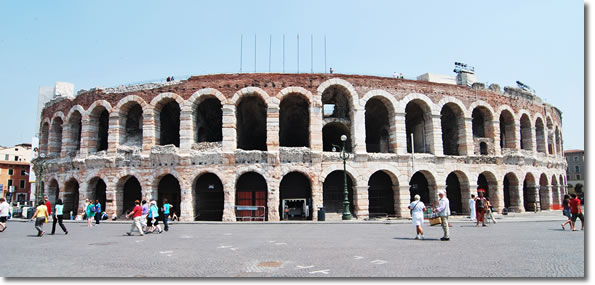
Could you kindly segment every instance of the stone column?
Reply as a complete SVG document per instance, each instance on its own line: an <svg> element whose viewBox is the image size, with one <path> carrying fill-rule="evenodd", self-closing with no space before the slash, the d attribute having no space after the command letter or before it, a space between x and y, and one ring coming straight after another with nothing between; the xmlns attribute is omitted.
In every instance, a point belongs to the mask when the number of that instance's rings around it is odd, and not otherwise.
<svg viewBox="0 0 595 285"><path fill-rule="evenodd" d="M394 117L395 125L395 133L397 145L396 146L395 152L398 154L407 154L407 142L409 138L407 136L406 130L405 113L395 113L395 119Z"/></svg>
<svg viewBox="0 0 595 285"><path fill-rule="evenodd" d="M194 203L192 195L192 188L191 184L183 182L186 181L182 179L179 181L181 194L179 195L181 196L180 207L180 217L179 217L181 221L194 221L194 209L193 205Z"/></svg>
<svg viewBox="0 0 595 285"><path fill-rule="evenodd" d="M224 199L223 220L225 222L236 222L235 202L236 195L235 186L235 174L232 172L226 172L224 178L222 178L224 195Z"/></svg>
<svg viewBox="0 0 595 285"><path fill-rule="evenodd" d="M466 141L465 145L467 153L467 155L475 155L475 149L473 137L472 124L472 118L470 117L466 117L464 118L465 132L465 137Z"/></svg>
<svg viewBox="0 0 595 285"><path fill-rule="evenodd" d="M108 147L107 152L109 156L115 156L117 152L117 149L119 145L120 126L119 121L119 114L115 112L111 112L109 115L108 136Z"/></svg>
<svg viewBox="0 0 595 285"><path fill-rule="evenodd" d="M354 205L354 213L351 213L359 220L369 219L369 203L368 188L367 184L366 186L355 186L354 189L354 195L353 199ZM358 185L365 185L367 182L358 181Z"/></svg>
<svg viewBox="0 0 595 285"><path fill-rule="evenodd" d="M494 120L492 121L491 122L491 127L493 131L493 135L494 155L496 156L500 156L502 155L502 151L500 145L500 125L498 120Z"/></svg>
<svg viewBox="0 0 595 285"><path fill-rule="evenodd" d="M323 191L322 182L318 181L316 177L312 183L312 220L314 221L318 221L318 212L319 208L323 207Z"/></svg>
<svg viewBox="0 0 595 285"><path fill-rule="evenodd" d="M319 106L312 106L310 109L310 146L312 152L322 152L323 150L322 128L323 124L322 113L322 108Z"/></svg>
<svg viewBox="0 0 595 285"><path fill-rule="evenodd" d="M537 152L537 149L538 139L536 135L536 128L533 126L531 126L530 131L531 131L532 145L532 149L530 149L534 152Z"/></svg>
<svg viewBox="0 0 595 285"><path fill-rule="evenodd" d="M428 185L428 187L430 198L430 205L433 204L438 205L439 203L438 191L441 190L445 189L445 185L443 184L439 184L441 185Z"/></svg>
<svg viewBox="0 0 595 285"><path fill-rule="evenodd" d="M105 211L111 219L111 216L115 213L117 214L115 215L121 214L122 210L121 207L123 207L123 202L119 208L118 202L117 191L117 185L116 183L112 183L108 180L109 181L105 181L106 185L106 205L104 205L105 209Z"/></svg>
<svg viewBox="0 0 595 285"><path fill-rule="evenodd" d="M73 143L72 137L71 124L69 124L65 122L63 125L62 132L62 144L60 156L61 158L65 158L66 157L68 152L72 149L72 141Z"/></svg>
<svg viewBox="0 0 595 285"><path fill-rule="evenodd" d="M439 156L444 156L442 137L441 118L440 114L433 114L432 117L432 140L430 143L431 151L434 155Z"/></svg>
<svg viewBox="0 0 595 285"><path fill-rule="evenodd" d="M193 127L193 114L192 105L188 106L189 105L185 105L181 107L180 120L180 153L186 153L184 154L190 153L191 146L194 142L194 132L196 131Z"/></svg>
<svg viewBox="0 0 595 285"><path fill-rule="evenodd" d="M266 137L267 151L270 152L279 152L279 142L280 144L279 137L279 108L278 104L274 104L270 103L267 109L266 127L267 131L267 139Z"/></svg>
<svg viewBox="0 0 595 285"><path fill-rule="evenodd" d="M509 212L518 212L520 213L525 212L524 203L524 199L522 193L522 186L519 184L515 185L511 183L509 186L510 204L509 208Z"/></svg>
<svg viewBox="0 0 595 285"><path fill-rule="evenodd" d="M399 186L393 186L393 190L395 205L395 213L398 217L405 218L410 218L411 216L410 212L408 208L410 201L410 196L409 185L403 185Z"/></svg>
<svg viewBox="0 0 595 285"><path fill-rule="evenodd" d="M153 111L147 112L143 111L143 137L142 152L150 152L153 147L157 144L156 132L156 128L155 115Z"/></svg>
<svg viewBox="0 0 595 285"><path fill-rule="evenodd" d="M516 122L515 121L514 128L515 148L515 149L520 150L521 148L521 130L520 123Z"/></svg>
<svg viewBox="0 0 595 285"><path fill-rule="evenodd" d="M365 130L365 110L360 108L353 111L354 115L354 120L352 124L352 142L355 144L354 153L359 154L366 153Z"/></svg>
<svg viewBox="0 0 595 285"><path fill-rule="evenodd" d="M279 207L280 203L280 193L279 189L280 183L280 178L271 176L267 182L268 189L267 198L267 213L268 221L279 221L280 219Z"/></svg>
<svg viewBox="0 0 595 285"><path fill-rule="evenodd" d="M504 202L504 197L503 184L501 180L500 180L496 186L496 192L495 199L490 199L490 202L496 212L501 213L503 208L504 208L505 203Z"/></svg>
<svg viewBox="0 0 595 285"><path fill-rule="evenodd" d="M477 195L476 190L477 185L473 185L469 184L465 185L462 183L460 183L461 198L463 213L469 213L471 212L471 208L469 206L469 199L472 197L469 195L473 194Z"/></svg>
<svg viewBox="0 0 595 285"><path fill-rule="evenodd" d="M222 135L223 139L222 144L222 151L225 153L233 153L236 149L237 144L236 139L237 134L236 131L236 127L235 106L231 104L224 104L222 108Z"/></svg>
<svg viewBox="0 0 595 285"><path fill-rule="evenodd" d="M81 122L82 126L81 127L81 132L80 137L81 135L80 155L83 157L87 157L89 152L89 122L88 115L83 115Z"/></svg>

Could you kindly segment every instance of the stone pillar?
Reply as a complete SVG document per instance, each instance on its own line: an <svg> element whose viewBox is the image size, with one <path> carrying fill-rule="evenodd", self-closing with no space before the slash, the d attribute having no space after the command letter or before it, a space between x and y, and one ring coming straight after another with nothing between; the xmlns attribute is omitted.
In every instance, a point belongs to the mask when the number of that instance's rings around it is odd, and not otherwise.
<svg viewBox="0 0 595 285"><path fill-rule="evenodd" d="M491 202L492 206L496 212L501 213L504 206L505 205L504 200L503 183L500 181L498 181L496 192L495 199L490 199L490 204Z"/></svg>
<svg viewBox="0 0 595 285"><path fill-rule="evenodd" d="M492 121L491 122L491 128L493 131L493 137L494 155L496 156L500 156L502 155L502 151L500 145L500 125L498 120L494 120Z"/></svg>
<svg viewBox="0 0 595 285"><path fill-rule="evenodd" d="M106 205L104 205L105 209L106 214L107 212L109 219L115 212L117 216L118 215L121 214L122 210L120 207L123 207L123 202L121 206L118 205L117 189L117 185L116 183L112 183L109 181L105 181L106 185Z"/></svg>
<svg viewBox="0 0 595 285"><path fill-rule="evenodd" d="M531 142L532 148L530 149L534 152L537 152L537 149L538 139L536 135L536 128L533 126L532 125L530 129L531 133L532 143Z"/></svg>
<svg viewBox="0 0 595 285"><path fill-rule="evenodd" d="M310 109L310 146L312 152L322 152L323 150L322 128L323 124L322 113L322 107L318 106L312 106Z"/></svg>
<svg viewBox="0 0 595 285"><path fill-rule="evenodd" d="M268 189L267 198L267 213L268 221L279 221L280 219L279 207L280 203L280 193L279 189L280 183L280 178L271 176L267 182Z"/></svg>
<svg viewBox="0 0 595 285"><path fill-rule="evenodd" d="M109 115L108 132L108 147L107 151L108 155L112 157L116 155L119 144L120 127L119 120L119 114L115 112L111 112Z"/></svg>
<svg viewBox="0 0 595 285"><path fill-rule="evenodd" d="M62 143L60 156L61 158L65 158L70 150L72 149L72 144L73 140L72 137L71 124L65 123L63 124L62 133Z"/></svg>
<svg viewBox="0 0 595 285"><path fill-rule="evenodd" d="M433 114L432 117L432 141L428 143L430 143L431 151L434 155L439 156L444 156L442 137L441 118L440 114Z"/></svg>
<svg viewBox="0 0 595 285"><path fill-rule="evenodd" d="M410 196L409 185L403 185L399 186L393 186L393 190L395 205L395 213L398 217L405 218L410 218L411 216L410 212L408 208L410 201Z"/></svg>
<svg viewBox="0 0 595 285"><path fill-rule="evenodd" d="M464 118L465 132L465 137L466 141L465 145L467 153L467 155L475 155L475 149L473 137L472 126L472 118L470 117L466 117Z"/></svg>
<svg viewBox="0 0 595 285"><path fill-rule="evenodd" d="M552 200L552 186L550 185L541 185L539 190L540 204L541 210L551 210Z"/></svg>
<svg viewBox="0 0 595 285"><path fill-rule="evenodd" d="M365 130L365 109L359 109L354 110L354 117L353 115L354 120L352 124L352 142L355 144L354 153L359 154L366 153Z"/></svg>
<svg viewBox="0 0 595 285"><path fill-rule="evenodd" d="M524 204L524 200L522 192L522 188L520 184L515 185L511 183L509 186L510 203L509 212L518 212L520 213L525 212Z"/></svg>
<svg viewBox="0 0 595 285"><path fill-rule="evenodd" d="M179 180L181 194L180 192L181 199L180 204L180 221L194 221L194 206L193 208L194 203L192 195L192 188L191 184L185 183L183 179Z"/></svg>
<svg viewBox="0 0 595 285"><path fill-rule="evenodd" d="M149 112L143 112L143 139L142 152L150 152L153 147L157 144L156 129L155 115L153 111Z"/></svg>
<svg viewBox="0 0 595 285"><path fill-rule="evenodd" d="M521 130L520 123L516 122L515 121L514 128L514 137L513 135L515 142L515 149L520 150L521 148Z"/></svg>
<svg viewBox="0 0 595 285"><path fill-rule="evenodd" d="M236 222L235 202L236 195L235 186L235 174L232 172L225 172L225 178L222 178L224 195L223 222Z"/></svg>
<svg viewBox="0 0 595 285"><path fill-rule="evenodd" d="M267 131L266 145L267 143L267 152L279 152L279 132L280 128L279 115L279 108L278 104L269 103L267 110L266 127ZM277 98L273 100L278 100Z"/></svg>
<svg viewBox="0 0 595 285"><path fill-rule="evenodd" d="M319 181L315 179L312 183L312 220L314 221L318 221L318 212L319 208L323 207L323 191L322 182Z"/></svg>
<svg viewBox="0 0 595 285"><path fill-rule="evenodd" d="M354 213L351 213L359 220L369 219L369 203L368 188L369 188L366 184L366 182L358 181L359 185L366 185L364 186L354 186L354 195L353 199L354 205Z"/></svg>
<svg viewBox="0 0 595 285"><path fill-rule="evenodd" d="M81 124L82 124L81 128L81 132L80 136L81 136L80 154L83 158L84 157L88 156L89 152L89 134L90 136L89 127L89 122L88 115L83 115L83 117L81 120Z"/></svg>
<svg viewBox="0 0 595 285"><path fill-rule="evenodd" d="M194 141L194 132L196 131L193 127L193 114L192 105L188 106L189 105L185 105L181 107L180 120L180 153L190 153L190 150Z"/></svg>
<svg viewBox="0 0 595 285"><path fill-rule="evenodd" d="M477 195L476 190L476 185L473 185L469 184L465 185L462 183L460 183L461 198L463 213L469 213L471 212L471 208L469 206L469 199L472 197L469 195L473 194Z"/></svg>
<svg viewBox="0 0 595 285"><path fill-rule="evenodd" d="M444 190L445 189L445 185L443 184L439 185L428 185L429 194L430 198L430 205L435 203L436 207L439 203L438 191L440 190Z"/></svg>
<svg viewBox="0 0 595 285"><path fill-rule="evenodd" d="M395 132L397 144L395 151L398 154L407 154L407 142L409 138L407 136L406 130L405 113L395 113L395 119L394 117L395 125Z"/></svg>
<svg viewBox="0 0 595 285"><path fill-rule="evenodd" d="M224 104L222 108L222 135L223 139L222 144L222 151L225 153L233 153L236 149L237 144L236 139L237 134L236 131L236 127L235 106L231 104Z"/></svg>

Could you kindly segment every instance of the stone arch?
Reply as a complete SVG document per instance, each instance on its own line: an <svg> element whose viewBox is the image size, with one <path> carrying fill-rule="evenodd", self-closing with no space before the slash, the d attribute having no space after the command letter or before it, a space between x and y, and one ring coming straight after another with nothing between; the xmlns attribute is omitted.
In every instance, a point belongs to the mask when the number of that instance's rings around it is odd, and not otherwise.
<svg viewBox="0 0 595 285"><path fill-rule="evenodd" d="M71 107L65 118L65 121L70 121L74 113L77 112L79 113L81 117L86 114L86 112L84 108L80 105L79 106L78 104Z"/></svg>
<svg viewBox="0 0 595 285"><path fill-rule="evenodd" d="M551 196L552 198L550 186L546 173L542 173L540 176L539 185L540 186L539 191L539 199L540 209L543 210L549 210L551 205Z"/></svg>
<svg viewBox="0 0 595 285"><path fill-rule="evenodd" d="M503 189L504 207L510 212L515 211L519 211L523 203L522 201L522 197L519 193L519 180L517 175L513 172L509 172L504 175L503 182Z"/></svg>
<svg viewBox="0 0 595 285"><path fill-rule="evenodd" d="M390 93L382 90L373 90L365 94L364 98L360 100L360 104L363 104L365 110L366 152L371 152L390 153L395 151L397 147L396 133L395 110L398 103Z"/></svg>
<svg viewBox="0 0 595 285"><path fill-rule="evenodd" d="M556 124L555 131L555 139L556 151L558 155L559 156L563 156L562 149L562 143L560 130L558 126Z"/></svg>
<svg viewBox="0 0 595 285"><path fill-rule="evenodd" d="M389 171L383 170L379 170L370 174L368 181L368 194L369 216L371 218L378 216L384 217L393 216L400 211L398 203L394 203L398 200L398 180L395 185L396 176Z"/></svg>
<svg viewBox="0 0 595 285"><path fill-rule="evenodd" d="M51 205L55 205L57 200L59 199L60 190L59 189L59 184L58 182L55 178L51 178L46 184L47 189L46 190L44 194L48 197L51 204Z"/></svg>
<svg viewBox="0 0 595 285"><path fill-rule="evenodd" d="M494 130L492 125L492 121L494 121L494 112L490 105L482 101L478 102L475 102L471 105L470 110L472 114L473 138L494 138Z"/></svg>
<svg viewBox="0 0 595 285"><path fill-rule="evenodd" d="M224 186L220 176L210 171L204 170L194 178L192 185L192 191L194 214L193 220L212 221L223 221L224 203Z"/></svg>
<svg viewBox="0 0 595 285"><path fill-rule="evenodd" d="M405 105L404 111L405 115L406 138L405 139L407 143L407 153L433 153L433 134L434 130L433 125L433 105L429 99L424 95L414 94L412 95L408 95L406 98L411 96L411 100L402 99L401 103ZM413 142L410 140L413 134Z"/></svg>
<svg viewBox="0 0 595 285"><path fill-rule="evenodd" d="M418 170L413 174L409 180L410 190L410 201L413 201L413 199L416 194L421 196L420 202L421 201L428 205L432 204L437 202L437 195L438 191L436 183L436 175L432 171L426 170Z"/></svg>
<svg viewBox="0 0 595 285"><path fill-rule="evenodd" d="M191 112L193 140L194 143L213 142L221 142L223 139L223 107L227 100L220 91L210 88L205 88L194 93L191 98L187 101L187 105L183 108Z"/></svg>
<svg viewBox="0 0 595 285"><path fill-rule="evenodd" d="M338 78L333 78L328 80L321 83L317 89L318 98L322 98L323 93L330 87L334 85L340 86L348 91L351 97L350 104L354 111L360 109L360 105L358 103L359 96L352 84L345 80Z"/></svg>
<svg viewBox="0 0 595 285"><path fill-rule="evenodd" d="M399 103L396 109L397 114L398 113L404 113L406 112L406 108L409 103L413 101L421 101L427 106L429 115L437 115L439 114L434 103L433 102L429 97L424 94L418 93L411 93L406 96L397 102L399 102Z"/></svg>
<svg viewBox="0 0 595 285"><path fill-rule="evenodd" d="M180 144L180 127L181 109L184 105L184 101L182 97L174 93L166 92L167 93L162 93L155 97L151 102L151 106L153 106L153 110L155 126L155 137L158 141L158 145L163 145L172 144L179 148Z"/></svg>
<svg viewBox="0 0 595 285"><path fill-rule="evenodd" d="M116 186L116 211L117 215L125 215L134 208L135 204L135 200L142 202L143 193L142 188L142 184L134 174L128 174L118 179Z"/></svg>
<svg viewBox="0 0 595 285"><path fill-rule="evenodd" d="M520 126L520 136L521 140L520 141L521 149L526 150L532 150L533 148L534 143L533 136L533 124L532 124L530 115L527 113L521 113L520 116L519 120Z"/></svg>
<svg viewBox="0 0 595 285"><path fill-rule="evenodd" d="M75 105L77 106L72 107L66 117L66 125L64 129L65 130L64 145L68 154L72 153L76 154L76 152L80 150L81 146L82 138L82 133L83 117L86 111L79 105Z"/></svg>
<svg viewBox="0 0 595 285"><path fill-rule="evenodd" d="M287 87L278 92L277 96L276 97L277 98L279 102L283 101L284 97L291 94L298 94L302 96L309 104L310 105L319 106L323 105L322 104L319 98L315 98L310 91L302 87L299 87L294 86L290 87ZM273 103L275 103L270 100L269 99L269 104ZM271 97L271 98L275 98L275 97Z"/></svg>
<svg viewBox="0 0 595 285"><path fill-rule="evenodd" d="M322 184L323 188L322 194L323 198L323 206L327 214L332 219L337 219L344 214L344 188L345 186L343 169L330 172L324 179ZM349 205L349 211L353 217L355 215L355 198L354 196L357 180L353 178L353 175L347 171L347 185Z"/></svg>
<svg viewBox="0 0 595 285"><path fill-rule="evenodd" d="M538 211L539 209L538 204L539 206L539 193L538 188L536 184L535 176L531 172L527 172L524 177L523 186L523 195L524 207L526 211Z"/></svg>
<svg viewBox="0 0 595 285"><path fill-rule="evenodd" d="M269 95L263 89L256 87L245 87L236 92L228 102L231 104L236 106L236 110L238 104L241 100L240 99L246 96L258 96L263 101L266 106L269 101Z"/></svg>
<svg viewBox="0 0 595 285"><path fill-rule="evenodd" d="M175 213L180 219L187 218L182 216L181 206L182 204L181 190L182 182L175 173L163 173L154 179L153 186L156 191L157 195L156 201L158 206L163 205L165 200L172 205L172 209L170 213Z"/></svg>
<svg viewBox="0 0 595 285"><path fill-rule="evenodd" d="M63 189L63 205L64 203L63 214L65 219L70 219L72 211L72 216L75 216L85 209L80 209L79 205L80 187L79 183L77 179L73 177L70 178L65 181Z"/></svg>
<svg viewBox="0 0 595 285"><path fill-rule="evenodd" d="M267 151L267 116L268 112L267 101L263 99L267 95L256 92L260 89L254 89L244 88L240 98L237 92L234 98L237 96L238 100L230 100L236 104L235 110L236 126L237 148L245 150L254 150ZM257 90L250 93L245 93L247 90Z"/></svg>
<svg viewBox="0 0 595 285"><path fill-rule="evenodd" d="M39 146L39 151L40 157L44 157L44 156L49 154L49 141L50 127L50 123L49 119L46 118L41 124L39 137L40 135Z"/></svg>
<svg viewBox="0 0 595 285"><path fill-rule="evenodd" d="M310 127L311 123L311 104L307 96L301 93L290 93L284 95L279 105L279 145L282 147L310 147L311 133Z"/></svg>
<svg viewBox="0 0 595 285"><path fill-rule="evenodd" d="M106 211L107 189L106 179L100 175L99 176L95 176L88 180L87 184L86 195L94 204L97 199L101 205L101 211Z"/></svg>
<svg viewBox="0 0 595 285"><path fill-rule="evenodd" d="M52 118L49 130L48 149L48 154L55 156L60 156L62 148L63 138L63 129L64 125L63 122L64 116L62 112L57 112Z"/></svg>
<svg viewBox="0 0 595 285"><path fill-rule="evenodd" d="M554 155L555 152L554 147L555 147L554 142L554 127L553 122L549 113L546 117L546 142L547 154L552 155Z"/></svg>
<svg viewBox="0 0 595 285"><path fill-rule="evenodd" d="M554 210L558 210L560 209L561 201L562 201L561 196L561 189L560 184L559 184L555 174L552 174L551 182L552 204L552 209Z"/></svg>
<svg viewBox="0 0 595 285"><path fill-rule="evenodd" d="M546 153L547 151L546 146L547 144L546 140L545 125L541 116L539 114L535 119L535 125L534 123L535 128L536 146L537 153L538 152Z"/></svg>
<svg viewBox="0 0 595 285"><path fill-rule="evenodd" d="M264 175L254 171L246 171L236 176L235 190L236 200L236 205L241 206L252 206L265 207L254 210L238 210L236 218L240 220L253 220L254 217L258 217L268 221L268 215L270 210L268 206L269 192L271 188L267 179Z"/></svg>
<svg viewBox="0 0 595 285"><path fill-rule="evenodd" d="M343 165L337 164L334 164L330 165L326 165L323 170L319 176L319 182L322 183L324 182L329 174L335 171L343 171ZM357 182L361 180L361 178L363 178L356 169L348 165L347 164L346 169L347 175L353 180L354 184L354 186L357 186Z"/></svg>
<svg viewBox="0 0 595 285"><path fill-rule="evenodd" d="M445 102L441 105L440 114L443 151L444 155L467 155L466 141L465 118L465 109L456 101L451 99L452 102Z"/></svg>
<svg viewBox="0 0 595 285"><path fill-rule="evenodd" d="M436 105L436 112L443 109L445 105L449 104L453 104L457 106L463 113L464 118L471 117L471 114L464 104L461 100L455 97L450 96L446 96L440 100Z"/></svg>
<svg viewBox="0 0 595 285"><path fill-rule="evenodd" d="M482 189L486 190L485 196L495 208L500 207L499 200L499 196L498 181L495 174L492 172L487 170L478 174L477 183L477 190ZM477 191L475 194L479 194Z"/></svg>
<svg viewBox="0 0 595 285"><path fill-rule="evenodd" d="M97 100L87 110L85 118L87 126L87 135L84 140L87 141L87 147L90 153L107 150L108 146L109 124L109 118L112 108L108 101L102 100Z"/></svg>
<svg viewBox="0 0 595 285"><path fill-rule="evenodd" d="M500 131L500 145L501 149L507 148L514 149L516 148L516 122L517 120L514 114L515 114L509 106L504 105L499 107L499 114L498 119L499 117Z"/></svg>
<svg viewBox="0 0 595 285"><path fill-rule="evenodd" d="M214 97L218 99L220 101L221 105L223 105L227 104L227 98L218 90L214 88L205 88L198 90L192 94L188 100L186 100L186 106L196 107L197 106L206 99Z"/></svg>
<svg viewBox="0 0 595 285"><path fill-rule="evenodd" d="M143 142L143 124L145 111L148 105L142 98L135 95L129 95L120 100L116 107L113 109L118 118L118 130L119 144L131 146L141 147Z"/></svg>
<svg viewBox="0 0 595 285"><path fill-rule="evenodd" d="M279 213L281 213L281 218L285 220L293 219L306 220L312 220L312 200L313 196L312 189L312 181L309 175L306 174L301 171L294 171L284 174L282 177L279 184ZM285 207L288 211L287 213L284 211Z"/></svg>
<svg viewBox="0 0 595 285"><path fill-rule="evenodd" d="M471 191L468 177L464 171L456 170L449 173L446 178L445 181L447 198L449 199L450 207L453 215L456 214L469 213L470 210L467 202L470 197Z"/></svg>

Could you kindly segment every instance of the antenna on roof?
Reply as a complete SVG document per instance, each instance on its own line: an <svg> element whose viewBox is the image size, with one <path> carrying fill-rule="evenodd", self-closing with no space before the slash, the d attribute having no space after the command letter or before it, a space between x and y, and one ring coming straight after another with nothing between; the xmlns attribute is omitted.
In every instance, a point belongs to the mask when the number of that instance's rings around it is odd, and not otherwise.
<svg viewBox="0 0 595 285"><path fill-rule="evenodd" d="M455 67L453 71L454 72L459 74L463 72L468 73L474 74L474 67L463 63L457 62L455 62Z"/></svg>
<svg viewBox="0 0 595 285"><path fill-rule="evenodd" d="M535 90L533 89L529 86L519 81L516 81L517 85L519 88L530 92L534 94L535 94Z"/></svg>

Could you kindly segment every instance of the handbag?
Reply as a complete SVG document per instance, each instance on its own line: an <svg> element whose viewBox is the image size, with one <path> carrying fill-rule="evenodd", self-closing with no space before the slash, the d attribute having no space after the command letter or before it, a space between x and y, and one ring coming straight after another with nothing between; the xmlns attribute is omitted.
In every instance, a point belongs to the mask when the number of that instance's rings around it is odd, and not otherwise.
<svg viewBox="0 0 595 285"><path fill-rule="evenodd" d="M441 218L442 217L438 216L434 213L433 212L432 216L429 221L430 222L430 226L432 226L437 225L442 223Z"/></svg>

